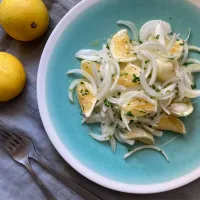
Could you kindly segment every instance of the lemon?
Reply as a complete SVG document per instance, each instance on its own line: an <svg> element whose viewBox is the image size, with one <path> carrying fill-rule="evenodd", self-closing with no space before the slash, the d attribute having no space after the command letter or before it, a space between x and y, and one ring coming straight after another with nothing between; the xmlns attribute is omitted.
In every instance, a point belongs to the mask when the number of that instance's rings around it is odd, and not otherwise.
<svg viewBox="0 0 200 200"><path fill-rule="evenodd" d="M184 125L182 121L178 118L173 116L168 116L170 115L163 114L161 117L160 121L155 128L161 130L168 130L176 132L185 134L186 132L185 126Z"/></svg>
<svg viewBox="0 0 200 200"><path fill-rule="evenodd" d="M161 60L157 59L156 58L157 64L157 76L158 80L161 80L159 81L164 82L170 79L175 78L175 70L173 65L172 62L162 62Z"/></svg>
<svg viewBox="0 0 200 200"><path fill-rule="evenodd" d="M128 35L127 30L123 29L118 32L112 37L110 45L110 50L113 57L113 58L119 62L130 62L136 60L137 58L133 51L133 47L130 41L130 39Z"/></svg>
<svg viewBox="0 0 200 200"><path fill-rule="evenodd" d="M18 40L23 41L30 41L35 39L41 36L46 30L48 26L49 22L49 17L47 9L45 5L42 0L3 0L0 4L0 23L6 32L12 37Z"/></svg>
<svg viewBox="0 0 200 200"><path fill-rule="evenodd" d="M93 110L96 103L96 99L94 95L92 93L92 89L91 84L85 81L81 81L77 86L76 91L77 89L77 95L79 103L83 113L86 117L89 117L91 114Z"/></svg>
<svg viewBox="0 0 200 200"><path fill-rule="evenodd" d="M169 52L170 53L178 58L181 56L183 49L184 41L183 40L179 40L177 41L176 41L175 45L173 47Z"/></svg>
<svg viewBox="0 0 200 200"><path fill-rule="evenodd" d="M81 69L88 73L89 74L93 77L92 68L92 67L94 63L96 67L99 72L101 71L99 71L100 69L100 64L95 62L84 60L82 60L81 63Z"/></svg>
<svg viewBox="0 0 200 200"><path fill-rule="evenodd" d="M152 112L153 110L154 112L154 107L155 107L154 105L148 102L143 99L139 98L134 98L128 102L124 105L123 105L122 109L127 116L131 116L132 115L138 117L144 116Z"/></svg>
<svg viewBox="0 0 200 200"><path fill-rule="evenodd" d="M141 128L134 126L132 126L131 129L131 131L124 134L124 138L127 139L131 139L136 140L148 145L153 145L154 143L154 139L152 135L152 134L149 133Z"/></svg>
<svg viewBox="0 0 200 200"><path fill-rule="evenodd" d="M7 101L15 97L23 90L26 80L26 75L22 64L17 58L10 54L2 52L0 52L0 101L2 102Z"/></svg>
<svg viewBox="0 0 200 200"><path fill-rule="evenodd" d="M135 87L140 85L140 79L139 81L140 72L140 68L137 66L130 63L129 63L123 68L121 66L123 66L123 65L120 66L122 68L120 74L120 76L118 80L118 84L121 85L122 85L126 87Z"/></svg>

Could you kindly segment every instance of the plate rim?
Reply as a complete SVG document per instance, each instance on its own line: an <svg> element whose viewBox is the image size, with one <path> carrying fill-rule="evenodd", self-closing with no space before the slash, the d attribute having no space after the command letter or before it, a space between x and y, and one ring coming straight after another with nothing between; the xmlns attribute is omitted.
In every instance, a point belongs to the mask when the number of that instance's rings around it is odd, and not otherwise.
<svg viewBox="0 0 200 200"><path fill-rule="evenodd" d="M77 159L73 155L62 142L58 136L51 120L50 114L48 110L46 95L46 74L51 53L52 53L54 48L63 32L73 21L75 19L87 9L101 0L82 0L67 13L60 21L54 29L49 38L44 48L40 61L38 70L37 81L37 99L39 110L40 116L46 132L50 140L58 152L69 165L82 175L92 181L98 184L107 188L122 192L130 193L143 194L157 193L167 191L178 188L191 182L195 180L200 177L200 167L185 175L175 179L166 182L155 184L148 184L144 185L130 184L123 183L119 181L115 181L99 174L90 169L85 166Z"/></svg>

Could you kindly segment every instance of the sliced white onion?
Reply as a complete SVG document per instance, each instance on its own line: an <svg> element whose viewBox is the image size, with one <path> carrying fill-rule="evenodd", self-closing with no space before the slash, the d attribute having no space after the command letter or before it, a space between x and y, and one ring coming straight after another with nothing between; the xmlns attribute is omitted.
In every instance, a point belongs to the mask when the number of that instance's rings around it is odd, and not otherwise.
<svg viewBox="0 0 200 200"><path fill-rule="evenodd" d="M184 41L187 42L189 40L191 32L191 30L192 29L188 28L188 35Z"/></svg>
<svg viewBox="0 0 200 200"><path fill-rule="evenodd" d="M200 72L200 64L190 64L189 66L184 69L186 70L184 71L193 73Z"/></svg>
<svg viewBox="0 0 200 200"><path fill-rule="evenodd" d="M115 88L117 84L118 80L120 76L120 67L118 63L119 62L117 62L114 60L110 60L113 64L115 66L116 72L115 80L113 84L110 89L110 91L113 91Z"/></svg>
<svg viewBox="0 0 200 200"><path fill-rule="evenodd" d="M187 59L185 63L191 63L200 64L200 61L196 59Z"/></svg>
<svg viewBox="0 0 200 200"><path fill-rule="evenodd" d="M109 92L112 82L112 77L109 65L108 66L108 62L105 69L105 75L103 81L100 86L99 89L99 91L97 95L97 99L100 100L101 100L102 97L103 99L108 92Z"/></svg>
<svg viewBox="0 0 200 200"><path fill-rule="evenodd" d="M143 50L139 50L139 51L136 52L140 54L141 54L149 59L152 65L152 75L149 82L149 85L152 86L156 80L157 76L157 66L156 59L152 54L147 51Z"/></svg>
<svg viewBox="0 0 200 200"><path fill-rule="evenodd" d="M145 41L147 40L149 36L154 34L156 27L160 21L161 20L152 20L147 22L141 27L140 32L140 40L144 42ZM164 30L167 34L171 33L171 25L168 23L163 21Z"/></svg>
<svg viewBox="0 0 200 200"><path fill-rule="evenodd" d="M102 118L99 113L94 113L96 114L92 114L89 118L84 118L87 120L85 122L89 124L92 123L100 123L102 120Z"/></svg>
<svg viewBox="0 0 200 200"><path fill-rule="evenodd" d="M75 55L75 57L86 60L91 61L100 61L100 51L88 49L82 49L84 50L79 50Z"/></svg>
<svg viewBox="0 0 200 200"><path fill-rule="evenodd" d="M107 141L111 139L109 138L113 135L108 134L100 135L92 133L90 133L90 136L95 139L99 141Z"/></svg>
<svg viewBox="0 0 200 200"><path fill-rule="evenodd" d="M116 141L114 137L113 136L110 140L111 148L114 153L116 150Z"/></svg>
<svg viewBox="0 0 200 200"><path fill-rule="evenodd" d="M138 32L138 31L136 27L133 23L129 21L120 20L116 22L118 23L116 24L119 24L127 26L131 31L133 35L133 39L137 41L138 41L138 35L139 37Z"/></svg>
<svg viewBox="0 0 200 200"><path fill-rule="evenodd" d="M112 122L116 121L114 119L114 117L113 111L110 105L108 108L108 114L110 118L112 121Z"/></svg>
<svg viewBox="0 0 200 200"><path fill-rule="evenodd" d="M126 158L130 156L132 154L136 153L138 151L146 149L151 149L155 150L159 152L165 157L168 162L169 162L168 156L166 154L161 148L155 146L149 145L143 145L145 146L141 146L136 148L132 150L126 154L125 154L124 158Z"/></svg>
<svg viewBox="0 0 200 200"><path fill-rule="evenodd" d="M99 87L101 82L99 74L97 70L96 64L94 62L92 65L92 72L94 79L95 82L98 87Z"/></svg>
<svg viewBox="0 0 200 200"><path fill-rule="evenodd" d="M176 42L177 38L177 34L175 33L174 33L172 38L168 45L167 46L167 51L170 51L174 46Z"/></svg>
<svg viewBox="0 0 200 200"><path fill-rule="evenodd" d="M164 45L163 45L158 42L146 42L137 47L137 50L153 50L151 49L155 50L156 49L160 51L160 53L165 54L163 55L167 55L168 53Z"/></svg>
<svg viewBox="0 0 200 200"><path fill-rule="evenodd" d="M165 31L164 30L163 21L159 21L158 25L156 26L155 33L155 37L159 36L158 41L160 43L163 45L165 45Z"/></svg>
<svg viewBox="0 0 200 200"><path fill-rule="evenodd" d="M184 52L182 60L181 59L181 64L184 64L187 59L189 51L187 43L184 43Z"/></svg>
<svg viewBox="0 0 200 200"><path fill-rule="evenodd" d="M117 117L115 117L114 120L120 128L124 129L126 127L122 121Z"/></svg>
<svg viewBox="0 0 200 200"><path fill-rule="evenodd" d="M188 46L189 50L194 51L200 52L200 48L196 46L192 46L190 45Z"/></svg>
<svg viewBox="0 0 200 200"><path fill-rule="evenodd" d="M162 101L159 101L159 103L164 112L166 112L169 116L171 113L170 112L165 106Z"/></svg>
<svg viewBox="0 0 200 200"><path fill-rule="evenodd" d="M66 73L68 74L77 73L81 74L90 81L92 88L93 95L96 95L97 93L97 87L95 82L92 76L83 70L79 69L72 69L74 70L70 70Z"/></svg>
<svg viewBox="0 0 200 200"><path fill-rule="evenodd" d="M69 87L68 96L71 102L75 102L74 101L73 95L74 89L77 85L78 84L82 81L84 80L82 79L77 79L73 81L72 82Z"/></svg>
<svg viewBox="0 0 200 200"><path fill-rule="evenodd" d="M152 128L147 125L143 125L144 129L145 129L151 133L153 133L151 134L157 137L162 137L163 133L162 131L158 131Z"/></svg>

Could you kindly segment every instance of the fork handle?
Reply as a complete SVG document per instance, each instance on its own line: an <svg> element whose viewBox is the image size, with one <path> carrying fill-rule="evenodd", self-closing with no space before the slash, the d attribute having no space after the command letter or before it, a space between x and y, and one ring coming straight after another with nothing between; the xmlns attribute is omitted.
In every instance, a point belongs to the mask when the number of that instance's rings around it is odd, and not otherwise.
<svg viewBox="0 0 200 200"><path fill-rule="evenodd" d="M35 173L30 165L31 164L26 164L26 167L29 172L33 178L39 186L48 200L56 200L56 198L45 185L39 178L36 173Z"/></svg>
<svg viewBox="0 0 200 200"><path fill-rule="evenodd" d="M39 158L35 158L31 157L33 159L39 163L39 164L45 168L56 177L65 184L69 186L72 189L82 196L84 198L87 200L100 200L102 199L98 197L90 192L68 177L63 174L62 174L59 172L58 172L51 167L45 162Z"/></svg>

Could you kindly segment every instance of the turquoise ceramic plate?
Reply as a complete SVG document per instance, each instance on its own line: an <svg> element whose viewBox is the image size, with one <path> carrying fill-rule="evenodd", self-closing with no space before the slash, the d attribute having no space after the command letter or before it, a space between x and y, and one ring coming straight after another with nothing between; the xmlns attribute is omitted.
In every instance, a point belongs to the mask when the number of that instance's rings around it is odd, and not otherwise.
<svg viewBox="0 0 200 200"><path fill-rule="evenodd" d="M118 144L117 151L113 154L108 143L99 143L91 138L88 133L92 130L89 127L81 125L81 121L80 110L77 101L72 105L68 99L68 87L72 78L66 76L66 72L70 69L75 68L79 68L80 62L74 58L75 51L85 48L101 48L101 44L112 34L121 28L116 25L117 20L121 19L133 21L139 29L143 23L149 20L156 19L161 19L170 22L175 31L182 34L183 39L187 34L189 26L192 31L191 44L200 46L200 40L199 36L200 28L200 11L194 4L181 0L84 0L69 12L59 23L48 40L41 59L38 76L38 100L40 112L45 128L52 142L57 150L70 165L84 176L97 183L106 187L116 190L133 193L152 193L164 191L179 187L192 181L200 176L200 121L199 117L200 107L200 103L196 100L194 113L187 118L183 119L186 125L187 131L187 135L173 138L178 135L167 131L162 138L156 141L157 146L163 145L162 147L169 156L170 162L169 164L160 154L150 150L145 150L136 154L129 159L125 160L122 158L127 151L127 146ZM99 40L100 44L96 47L92 46L95 40ZM197 85L200 86L200 81L197 76ZM192 57L200 58L195 53ZM165 143L171 140L170 144Z"/></svg>

